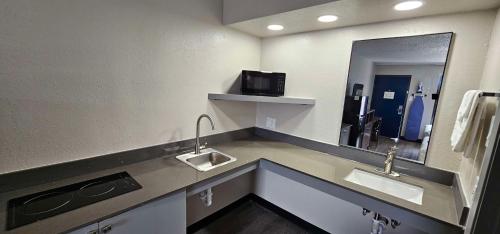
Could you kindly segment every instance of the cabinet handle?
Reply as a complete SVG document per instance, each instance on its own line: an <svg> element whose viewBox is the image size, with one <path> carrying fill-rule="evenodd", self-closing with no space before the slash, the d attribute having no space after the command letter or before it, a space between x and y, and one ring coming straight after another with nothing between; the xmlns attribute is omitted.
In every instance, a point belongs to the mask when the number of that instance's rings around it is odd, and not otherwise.
<svg viewBox="0 0 500 234"><path fill-rule="evenodd" d="M103 233L107 233L111 231L112 229L112 225L110 224L105 226L102 228L101 229L102 234Z"/></svg>
<svg viewBox="0 0 500 234"><path fill-rule="evenodd" d="M98 234L98 230L92 230L87 233L89 234Z"/></svg>

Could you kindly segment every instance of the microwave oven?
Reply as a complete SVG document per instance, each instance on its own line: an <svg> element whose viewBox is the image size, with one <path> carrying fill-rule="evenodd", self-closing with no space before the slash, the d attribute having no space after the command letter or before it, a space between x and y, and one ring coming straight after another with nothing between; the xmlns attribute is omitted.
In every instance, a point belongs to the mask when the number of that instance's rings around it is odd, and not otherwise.
<svg viewBox="0 0 500 234"><path fill-rule="evenodd" d="M273 96L284 96L285 81L286 75L285 73L257 71L243 70L241 77L241 93L245 95L250 95Z"/></svg>

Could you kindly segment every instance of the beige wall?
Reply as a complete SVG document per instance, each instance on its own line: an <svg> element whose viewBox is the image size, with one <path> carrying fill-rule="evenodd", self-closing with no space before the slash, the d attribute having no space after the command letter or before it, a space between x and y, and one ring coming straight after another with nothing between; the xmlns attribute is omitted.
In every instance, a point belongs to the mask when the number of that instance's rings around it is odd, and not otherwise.
<svg viewBox="0 0 500 234"><path fill-rule="evenodd" d="M343 99L347 78L352 41L366 39L448 32L455 32L455 38L447 72L434 130L429 149L429 156L426 162L428 166L454 171L458 170L460 162L460 155L452 152L449 140L457 110L462 96L466 90L479 88L479 83L482 72L489 39L496 12L492 11L481 11L469 13L429 17L320 31L263 39L262 47L261 69L283 71L287 72L287 86L286 95L292 96L315 97L317 101L315 107L305 107L290 105L258 104L256 126L265 127L266 117L276 118L276 130L285 133L333 144L338 144L342 113Z"/></svg>
<svg viewBox="0 0 500 234"><path fill-rule="evenodd" d="M354 56L351 60L349 78L348 76L347 91L350 96L353 92L353 88L354 84L358 83L359 84L363 84L363 91L362 95L367 96L371 96L372 90L373 90L374 80L372 76L374 69L374 65L373 61L365 57L359 56ZM371 104L371 99L369 99L369 100Z"/></svg>
<svg viewBox="0 0 500 234"><path fill-rule="evenodd" d="M491 38L487 55L480 87L480 90L497 92L500 91L500 10L499 8L491 36ZM485 149L483 147L479 153L468 158L462 158L460 165L459 172L463 189L464 189L466 197L469 203L471 203L473 198L472 194L474 193L478 175L480 173L484 155L483 154ZM488 106L488 109L486 118L489 119L493 115L495 110L498 106L498 99L492 98L486 98L485 100ZM481 142L483 145L486 132L484 132L482 136Z"/></svg>
<svg viewBox="0 0 500 234"><path fill-rule="evenodd" d="M487 61L484 68L483 77L481 81L481 89L488 91L500 91L500 8L497 12L497 17L493 29L490 42L489 44L489 48L487 56Z"/></svg>
<svg viewBox="0 0 500 234"><path fill-rule="evenodd" d="M86 158L194 137L196 116L204 112L215 118L216 132L211 132L205 122L202 131L203 135L255 126L255 104L212 102L207 101L207 92L226 92L243 68L258 69L260 62L260 39L232 30L220 24L222 4L220 0L106 0L67 1L63 0L2 0L0 7L0 174L30 168Z"/></svg>

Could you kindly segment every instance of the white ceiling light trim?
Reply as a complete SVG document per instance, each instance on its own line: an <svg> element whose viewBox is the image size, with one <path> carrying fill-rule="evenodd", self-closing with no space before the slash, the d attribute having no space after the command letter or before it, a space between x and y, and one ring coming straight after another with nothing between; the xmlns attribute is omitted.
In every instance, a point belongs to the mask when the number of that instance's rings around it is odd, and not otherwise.
<svg viewBox="0 0 500 234"><path fill-rule="evenodd" d="M416 9L422 6L423 4L423 2L422 1L418 1L414 0L415 1L406 1L399 3L394 6L394 9L398 11L407 11Z"/></svg>
<svg viewBox="0 0 500 234"><path fill-rule="evenodd" d="M338 18L338 17L334 15L323 15L317 18L319 19L316 19L320 22L326 23L333 22L339 19Z"/></svg>
<svg viewBox="0 0 500 234"><path fill-rule="evenodd" d="M277 24L270 24L272 25L268 25L267 28L268 30L275 31L280 31L284 29L284 26Z"/></svg>

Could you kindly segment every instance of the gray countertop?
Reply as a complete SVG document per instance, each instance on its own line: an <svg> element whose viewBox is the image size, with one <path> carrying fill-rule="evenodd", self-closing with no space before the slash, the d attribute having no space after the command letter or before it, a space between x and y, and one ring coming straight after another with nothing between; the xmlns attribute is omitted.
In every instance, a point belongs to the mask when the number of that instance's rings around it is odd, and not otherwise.
<svg viewBox="0 0 500 234"><path fill-rule="evenodd" d="M354 168L373 170L375 167L342 158L281 142L254 139L229 142L212 146L214 148L237 158L236 162L205 172L200 172L179 161L173 157L163 157L70 178L49 183L3 193L0 194L0 220L5 223L7 211L6 207L7 201L13 198L115 173L117 172L126 171L144 187L141 189L71 211L11 230L5 233L57 233L107 218L152 200L229 171L264 159L293 169L306 174L338 185L371 197L377 198L386 202L459 227L452 187L405 175L401 176L398 180L420 186L425 189L421 206L375 190L370 189L345 181L344 177Z"/></svg>

